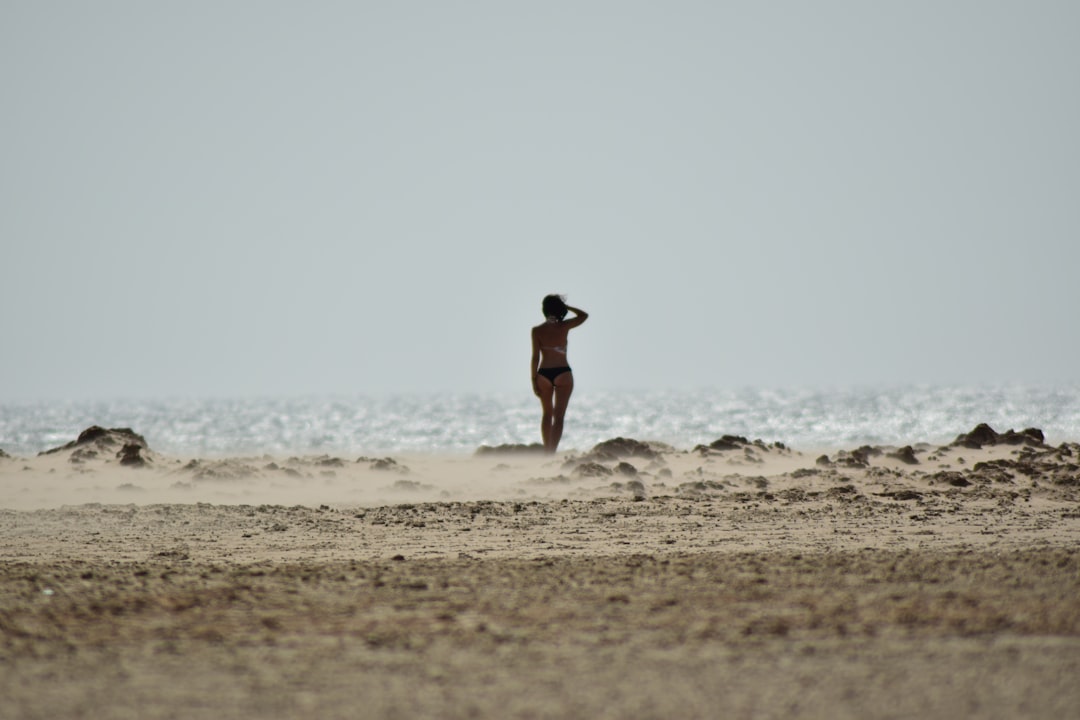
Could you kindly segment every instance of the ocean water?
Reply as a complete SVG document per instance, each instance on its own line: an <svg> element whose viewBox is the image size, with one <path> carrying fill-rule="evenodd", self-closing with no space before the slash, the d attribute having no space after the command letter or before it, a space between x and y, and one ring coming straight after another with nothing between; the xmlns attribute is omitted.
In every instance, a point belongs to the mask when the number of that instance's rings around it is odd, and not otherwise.
<svg viewBox="0 0 1080 720"><path fill-rule="evenodd" d="M413 394L361 397L128 400L85 402L32 402L0 404L0 448L13 456L29 456L70 441L88 426L129 427L143 435L153 450L175 455L200 457L261 454L337 454L382 455L412 452L470 454L482 445L539 442L539 403L529 394ZM906 387L817 390L776 389L610 392L578 391L571 401L561 448L584 450L613 436L662 441L685 450L728 433L784 443L797 449L850 448L866 444L900 445L920 442L943 443L985 421L999 431L1038 426L1052 443L1080 440L1080 387Z"/></svg>

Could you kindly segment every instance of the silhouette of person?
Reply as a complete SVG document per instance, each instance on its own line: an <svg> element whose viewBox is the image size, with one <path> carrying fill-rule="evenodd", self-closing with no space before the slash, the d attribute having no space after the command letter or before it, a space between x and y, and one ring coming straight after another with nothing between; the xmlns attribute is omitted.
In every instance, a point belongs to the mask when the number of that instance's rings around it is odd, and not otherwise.
<svg viewBox="0 0 1080 720"><path fill-rule="evenodd" d="M542 403L542 418L541 431L544 448L549 453L555 453L562 436L565 412L574 387L573 375L567 359L567 340L569 331L585 322L589 315L584 311L567 305L562 296L553 294L544 297L542 306L545 322L532 328L532 354L530 369L533 391ZM568 312L573 314L573 318L565 319Z"/></svg>

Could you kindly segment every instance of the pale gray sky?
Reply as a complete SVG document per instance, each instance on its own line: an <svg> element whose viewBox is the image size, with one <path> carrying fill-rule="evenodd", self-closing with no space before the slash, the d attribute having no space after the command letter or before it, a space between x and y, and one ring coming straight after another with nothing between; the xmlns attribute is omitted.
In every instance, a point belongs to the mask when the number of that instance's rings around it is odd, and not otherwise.
<svg viewBox="0 0 1080 720"><path fill-rule="evenodd" d="M559 291L593 315L570 339L579 388L809 386L920 382L1075 382L1080 379L1077 274L1080 258L1080 3L1070 1L568 2L108 2L0 2L0 399L514 390L528 393L529 333L544 293Z"/></svg>

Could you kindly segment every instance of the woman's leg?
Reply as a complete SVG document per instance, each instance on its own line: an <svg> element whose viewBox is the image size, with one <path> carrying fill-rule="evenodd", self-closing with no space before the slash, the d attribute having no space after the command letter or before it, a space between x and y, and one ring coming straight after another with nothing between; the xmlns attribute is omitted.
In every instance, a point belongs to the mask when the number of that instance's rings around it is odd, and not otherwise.
<svg viewBox="0 0 1080 720"><path fill-rule="evenodd" d="M569 400L573 390L574 385L572 373L566 372L556 378L553 390L552 421L550 431L550 446L545 441L545 446L552 454L556 451L563 432L564 419Z"/></svg>
<svg viewBox="0 0 1080 720"><path fill-rule="evenodd" d="M541 434L544 447L547 452L554 453L557 442L552 443L552 435L554 411L554 386L545 376L539 376L537 383L542 409Z"/></svg>

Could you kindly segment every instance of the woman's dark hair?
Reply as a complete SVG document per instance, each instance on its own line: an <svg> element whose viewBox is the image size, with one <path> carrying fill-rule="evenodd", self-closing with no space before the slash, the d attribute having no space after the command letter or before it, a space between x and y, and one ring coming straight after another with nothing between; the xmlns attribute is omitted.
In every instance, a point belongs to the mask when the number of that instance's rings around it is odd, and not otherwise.
<svg viewBox="0 0 1080 720"><path fill-rule="evenodd" d="M561 320L566 316L568 310L563 297L555 294L547 295L543 300L542 307L545 317L555 317Z"/></svg>

